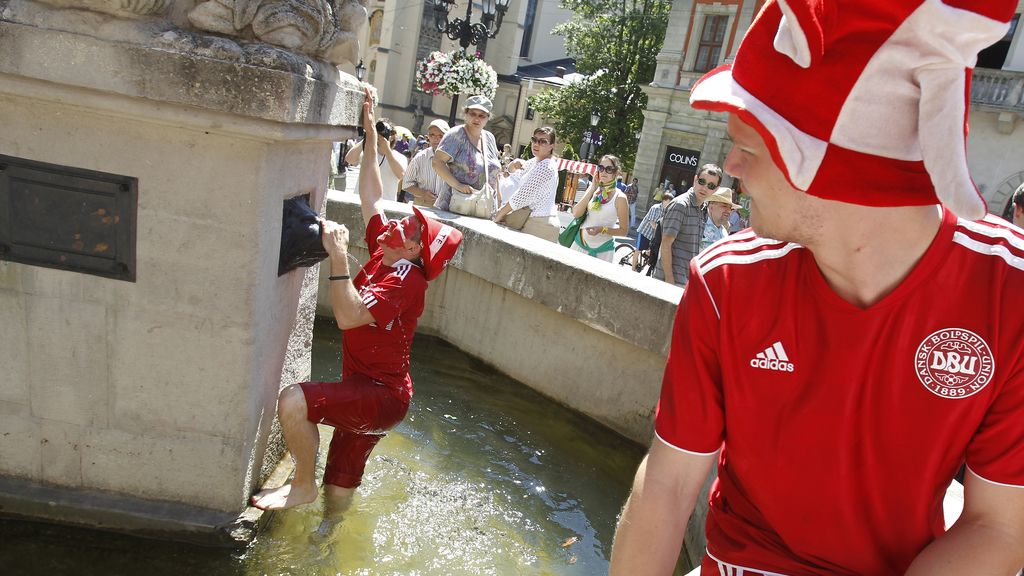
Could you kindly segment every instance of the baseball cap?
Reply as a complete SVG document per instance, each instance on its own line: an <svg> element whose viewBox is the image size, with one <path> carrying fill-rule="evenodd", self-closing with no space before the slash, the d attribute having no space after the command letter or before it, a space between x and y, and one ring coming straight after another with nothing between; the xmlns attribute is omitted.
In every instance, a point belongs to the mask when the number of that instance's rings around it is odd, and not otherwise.
<svg viewBox="0 0 1024 576"><path fill-rule="evenodd" d="M665 191L662 195L662 199L665 200L667 199L670 200L675 198L675 194L669 191Z"/></svg>
<svg viewBox="0 0 1024 576"><path fill-rule="evenodd" d="M442 119L436 119L431 121L428 127L435 127L439 129L443 134L448 132L450 129L448 122Z"/></svg>
<svg viewBox="0 0 1024 576"><path fill-rule="evenodd" d="M715 202L729 205L734 209L738 209L742 207L732 201L732 195L733 191L729 188L719 187L716 192L707 198L704 202Z"/></svg>
<svg viewBox="0 0 1024 576"><path fill-rule="evenodd" d="M467 99L465 108L469 109L473 108L481 110L491 115L493 105L490 99L481 95L473 95Z"/></svg>
<svg viewBox="0 0 1024 576"><path fill-rule="evenodd" d="M438 277L455 254L462 240L462 234L459 230L425 216L417 207L413 206L414 215L421 221L421 238L422 248L420 256L423 263L423 269L425 277L429 281Z"/></svg>
<svg viewBox="0 0 1024 576"><path fill-rule="evenodd" d="M761 135L774 161L793 187L819 197L867 206L899 206L943 204L960 216L976 220L984 215L986 206L968 171L966 153L967 116L971 75L978 52L1006 35L1018 0L983 0L947 3L921 0L887 0L883 2L842 2L838 0L768 0L747 32L733 61L704 75L691 89L690 104L697 109L733 113Z"/></svg>

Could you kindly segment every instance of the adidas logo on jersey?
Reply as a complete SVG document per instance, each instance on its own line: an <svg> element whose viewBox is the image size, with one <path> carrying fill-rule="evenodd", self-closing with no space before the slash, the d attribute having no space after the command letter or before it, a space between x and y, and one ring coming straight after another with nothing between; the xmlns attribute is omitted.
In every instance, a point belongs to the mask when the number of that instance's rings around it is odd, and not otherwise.
<svg viewBox="0 0 1024 576"><path fill-rule="evenodd" d="M750 362L751 367L786 372L793 372L795 368L794 364L790 362L788 357L782 345L781 341L777 341L772 345L756 355Z"/></svg>

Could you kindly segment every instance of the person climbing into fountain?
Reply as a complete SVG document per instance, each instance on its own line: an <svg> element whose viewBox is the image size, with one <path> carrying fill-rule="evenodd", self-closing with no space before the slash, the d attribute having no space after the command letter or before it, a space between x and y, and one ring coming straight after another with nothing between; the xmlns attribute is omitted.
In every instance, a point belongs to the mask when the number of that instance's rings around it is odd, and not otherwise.
<svg viewBox="0 0 1024 576"><path fill-rule="evenodd" d="M362 112L368 153L363 154L358 186L370 260L353 276L348 263L349 230L343 225L323 219L323 244L330 257L330 288L332 309L343 336L342 380L338 382L306 382L285 387L279 395L278 414L286 443L296 465L292 482L256 493L251 500L254 506L267 510L285 509L315 501L318 493L315 478L315 464L319 442L318 423L335 427L324 472L325 497L328 517L337 516L346 509L361 480L369 454L389 429L404 420L414 388L409 374L410 350L419 316L423 313L427 283L440 275L460 245L462 232L426 217L414 206L412 216L390 221L382 210L382 183L376 157L377 138L371 98L368 91Z"/></svg>

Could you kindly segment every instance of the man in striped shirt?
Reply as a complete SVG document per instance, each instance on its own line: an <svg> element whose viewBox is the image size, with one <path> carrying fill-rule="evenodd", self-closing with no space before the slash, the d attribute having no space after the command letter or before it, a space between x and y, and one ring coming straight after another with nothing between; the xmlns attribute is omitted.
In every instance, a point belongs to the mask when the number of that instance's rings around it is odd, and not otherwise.
<svg viewBox="0 0 1024 576"><path fill-rule="evenodd" d="M636 246L637 250L632 254L632 270L637 271L638 258L639 252L646 250L656 250L660 247L660 243L654 242L658 230L658 226L662 221L664 213L666 208L674 197L670 192L663 192L661 202L654 204L648 211L637 228L638 233Z"/></svg>
<svg viewBox="0 0 1024 576"><path fill-rule="evenodd" d="M707 217L704 202L711 196L721 183L722 169L714 164L704 164L694 177L692 188L672 201L667 208L662 224L662 242L658 261L655 268L654 277L674 285L684 286L688 279L689 261L700 251L700 242Z"/></svg>
<svg viewBox="0 0 1024 576"><path fill-rule="evenodd" d="M429 146L420 151L412 158L403 178L402 188L414 197L414 204L418 206L432 207L440 194L449 187L436 173L431 164L436 149L442 138L450 129L448 123L441 119L436 119L429 124L427 139Z"/></svg>

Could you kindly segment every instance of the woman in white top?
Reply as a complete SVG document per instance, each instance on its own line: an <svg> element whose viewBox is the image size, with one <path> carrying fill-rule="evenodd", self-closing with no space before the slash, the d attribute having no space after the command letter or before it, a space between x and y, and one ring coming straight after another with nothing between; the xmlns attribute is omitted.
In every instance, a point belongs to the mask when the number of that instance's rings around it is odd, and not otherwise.
<svg viewBox="0 0 1024 576"><path fill-rule="evenodd" d="M509 177L503 180L501 186L503 193L508 186L514 190L495 216L493 221L501 223L511 211L525 208L530 208L530 216L521 231L557 243L559 232L559 222L555 206L555 199L558 181L558 173L553 154L556 137L555 129L551 127L542 127L535 130L531 139L531 149L533 156L529 161L513 160L508 165Z"/></svg>
<svg viewBox="0 0 1024 576"><path fill-rule="evenodd" d="M621 160L614 155L604 155L598 165L598 172L584 196L573 208L573 217L579 217L586 213L586 218L572 245L573 249L610 262L612 261L614 248L614 236L624 236L628 234L629 212L628 201L625 194L616 188L616 175L621 169Z"/></svg>

